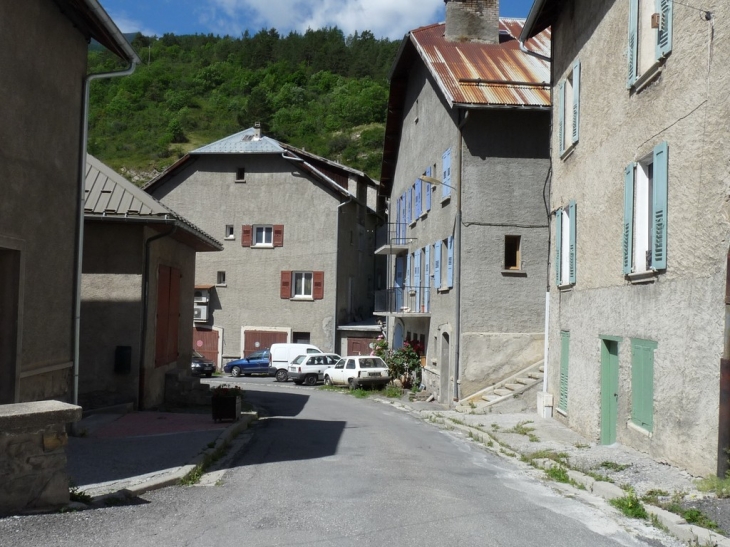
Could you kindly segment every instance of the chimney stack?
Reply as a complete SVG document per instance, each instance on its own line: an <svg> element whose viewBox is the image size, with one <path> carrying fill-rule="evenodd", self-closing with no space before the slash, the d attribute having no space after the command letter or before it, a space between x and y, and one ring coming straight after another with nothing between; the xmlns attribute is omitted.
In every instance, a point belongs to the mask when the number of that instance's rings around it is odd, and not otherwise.
<svg viewBox="0 0 730 547"><path fill-rule="evenodd" d="M477 42L495 44L499 44L499 0L446 0L446 29L445 36L447 41L454 42Z"/></svg>
<svg viewBox="0 0 730 547"><path fill-rule="evenodd" d="M254 139L260 139L261 135L261 129L260 122L255 122L254 125Z"/></svg>

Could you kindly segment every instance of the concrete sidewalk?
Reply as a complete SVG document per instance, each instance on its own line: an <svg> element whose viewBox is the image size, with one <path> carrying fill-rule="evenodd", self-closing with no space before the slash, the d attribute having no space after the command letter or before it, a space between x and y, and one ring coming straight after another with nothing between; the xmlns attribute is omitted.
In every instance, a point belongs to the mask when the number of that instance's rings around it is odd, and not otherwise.
<svg viewBox="0 0 730 547"><path fill-rule="evenodd" d="M255 412L242 413L240 420L233 423L214 423L210 414L154 412L143 411L126 414L94 414L83 419L74 427L80 436L70 437L68 448L68 470L73 485L80 491L92 497L92 503L101 501L110 496L134 497L148 491L178 483L184 477L213 454L220 450L258 417Z"/></svg>
<svg viewBox="0 0 730 547"><path fill-rule="evenodd" d="M565 468L569 483L551 482L556 489L576 498L597 496L607 501L627 496L628 489L633 489L639 498L648 495L654 496L654 505L648 501L642 502L652 519L682 541L695 545L708 545L730 547L730 540L719 533L688 523L681 517L657 506L680 498L682 507L697 507L726 532L730 531L730 500L700 492L697 487L697 479L682 469L656 461L647 455L619 444L600 445L583 437L556 420L539 417L532 411L500 414L498 408L487 414L470 414L449 410L438 404L379 398L381 402L393 405L439 427L462 432L467 437L484 448L521 466L546 470L555 467Z"/></svg>

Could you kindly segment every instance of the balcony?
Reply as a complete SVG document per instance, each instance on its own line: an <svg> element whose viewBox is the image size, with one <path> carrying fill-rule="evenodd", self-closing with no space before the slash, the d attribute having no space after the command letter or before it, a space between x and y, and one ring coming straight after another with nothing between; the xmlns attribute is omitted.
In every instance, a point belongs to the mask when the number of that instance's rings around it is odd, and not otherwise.
<svg viewBox="0 0 730 547"><path fill-rule="evenodd" d="M420 287L408 286L403 288L392 288L375 292L374 315L382 316L391 315L397 317L430 317L430 287Z"/></svg>
<svg viewBox="0 0 730 547"><path fill-rule="evenodd" d="M407 227L407 223L388 223L377 230L376 234L375 255L398 255L407 253L409 249L409 244L415 241L415 238L406 237Z"/></svg>

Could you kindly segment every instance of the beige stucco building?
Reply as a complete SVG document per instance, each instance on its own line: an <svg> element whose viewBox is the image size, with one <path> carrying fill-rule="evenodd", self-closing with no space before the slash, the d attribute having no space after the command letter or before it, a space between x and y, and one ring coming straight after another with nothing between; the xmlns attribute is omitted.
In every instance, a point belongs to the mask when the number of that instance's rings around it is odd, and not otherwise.
<svg viewBox="0 0 730 547"><path fill-rule="evenodd" d="M25 2L4 2L0 3L0 143L0 349L0 404L50 399L71 400L75 357L74 340L78 332L74 321L79 271L79 243L84 142L82 131L84 116L88 42L93 37L128 64L138 61L137 56L96 0L29 0Z"/></svg>
<svg viewBox="0 0 730 547"><path fill-rule="evenodd" d="M376 313L387 318L389 345L397 350L406 340L417 340L424 348L423 384L443 403L461 400L542 360L548 236L543 190L549 173L549 130L550 119L549 64L545 59L520 51L517 39L524 21L498 18L499 2L448 1L446 22L415 29L405 36L392 70L381 186L381 193L389 199L389 226L380 236L376 253L389 257L389 288L376 294ZM529 43L534 50L549 53L549 31Z"/></svg>
<svg viewBox="0 0 730 547"><path fill-rule="evenodd" d="M553 108L551 210L552 255L549 332L548 392L554 395L555 417L586 436L604 444L623 443L698 474L725 473L730 442L730 414L728 404L729 347L724 337L729 221L728 123L730 111L728 96L730 44L727 27L717 23L730 17L730 4L721 0L708 0L697 10L666 0L604 0L592 2L536 0L521 38L527 38L552 24L552 56Z"/></svg>
<svg viewBox="0 0 730 547"><path fill-rule="evenodd" d="M221 365L277 342L312 343L324 351L362 351L380 332L372 317L372 303L377 275L373 253L375 225L380 221L376 211L377 184L362 173L263 136L258 128L251 128L191 152L145 187L148 192L208 232L223 239L223 251L199 257L196 266L196 347Z"/></svg>

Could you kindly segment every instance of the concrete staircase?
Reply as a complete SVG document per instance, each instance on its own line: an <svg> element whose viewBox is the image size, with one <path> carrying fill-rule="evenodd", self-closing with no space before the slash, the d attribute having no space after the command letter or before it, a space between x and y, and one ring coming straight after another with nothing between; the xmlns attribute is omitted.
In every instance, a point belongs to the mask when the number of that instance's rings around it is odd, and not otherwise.
<svg viewBox="0 0 730 547"><path fill-rule="evenodd" d="M455 408L457 412L478 414L485 412L491 406L507 400L531 388L537 384L543 382L544 370L544 361L540 360L532 365L501 381L459 401Z"/></svg>

